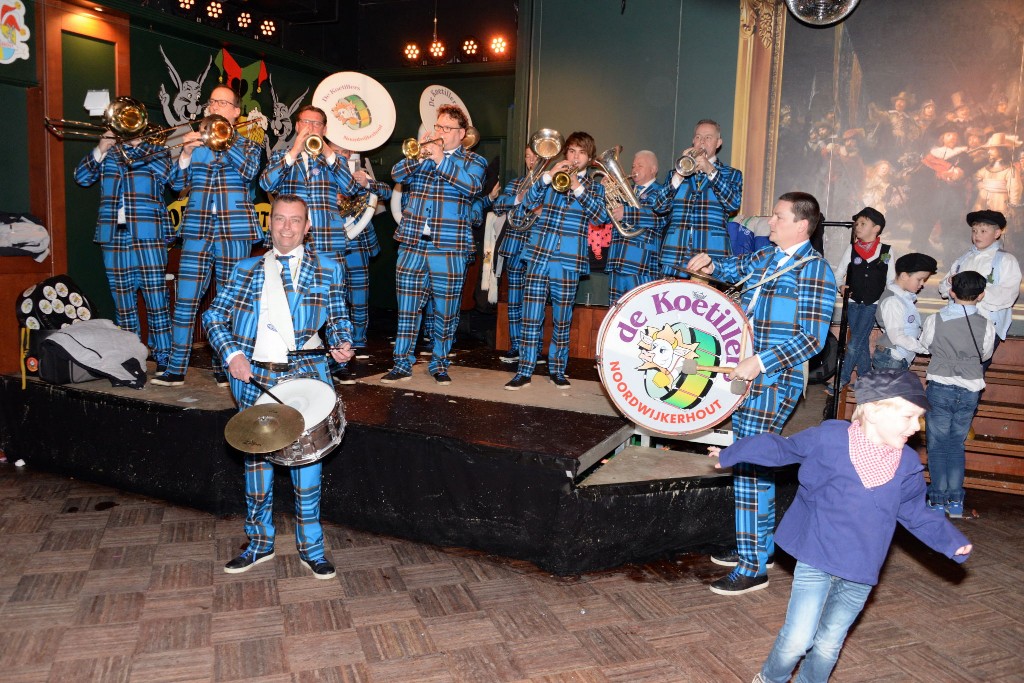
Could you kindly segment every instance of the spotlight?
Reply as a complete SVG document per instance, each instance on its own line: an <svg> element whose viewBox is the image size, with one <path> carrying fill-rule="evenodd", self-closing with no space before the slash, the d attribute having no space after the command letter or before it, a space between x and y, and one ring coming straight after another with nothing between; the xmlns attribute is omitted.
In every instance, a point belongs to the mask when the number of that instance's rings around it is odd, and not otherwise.
<svg viewBox="0 0 1024 683"><path fill-rule="evenodd" d="M248 29L251 25L253 20L252 16L249 12L243 11L239 13L239 14L236 20L236 24L238 28L243 29Z"/></svg>
<svg viewBox="0 0 1024 683"><path fill-rule="evenodd" d="M421 52L420 48L414 43L408 43L404 49L404 55L407 61L413 63L417 62L420 56Z"/></svg>
<svg viewBox="0 0 1024 683"><path fill-rule="evenodd" d="M275 36L277 29L276 23L271 19L264 19L261 23L259 29L259 34L258 38L265 40L270 40Z"/></svg>
<svg viewBox="0 0 1024 683"><path fill-rule="evenodd" d="M461 48L462 56L467 61L475 60L480 55L480 46L478 41L473 37L471 36L464 39Z"/></svg>
<svg viewBox="0 0 1024 683"><path fill-rule="evenodd" d="M197 9L196 4L197 0L173 0L170 4L173 12L180 16L190 17L194 15Z"/></svg>
<svg viewBox="0 0 1024 683"><path fill-rule="evenodd" d="M490 48L493 55L503 57L507 55L508 49L508 44L506 40L503 36L497 36L491 39Z"/></svg>
<svg viewBox="0 0 1024 683"><path fill-rule="evenodd" d="M429 52L432 58L437 61L443 60L446 51L446 47L442 41L436 38L430 45Z"/></svg>
<svg viewBox="0 0 1024 683"><path fill-rule="evenodd" d="M178 0L177 5L178 9L185 11L189 11L193 9L195 4L195 0Z"/></svg>

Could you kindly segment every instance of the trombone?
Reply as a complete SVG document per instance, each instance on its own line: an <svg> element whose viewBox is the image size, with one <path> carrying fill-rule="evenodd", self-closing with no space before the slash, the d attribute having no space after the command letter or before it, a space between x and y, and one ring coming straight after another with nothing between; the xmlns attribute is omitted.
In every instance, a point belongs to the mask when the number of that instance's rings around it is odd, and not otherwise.
<svg viewBox="0 0 1024 683"><path fill-rule="evenodd" d="M200 144L216 152L228 150L234 144L237 129L257 124L255 120L248 120L240 123L232 124L223 116L216 114L211 114L199 120ZM174 126L147 133L136 138L128 138L125 142L140 138L146 139L158 135L167 135L179 128L187 126L191 127L192 122L186 122ZM152 156L163 153L175 148L182 147L187 143L181 142L169 147L165 147L152 151L133 160L138 161L144 160Z"/></svg>
<svg viewBox="0 0 1024 683"><path fill-rule="evenodd" d="M44 117L44 127L59 139L98 140L113 132L115 143L126 162L130 160L122 143L151 135L147 109L141 101L125 96L115 99L106 106L102 115L103 125L96 123Z"/></svg>
<svg viewBox="0 0 1024 683"><path fill-rule="evenodd" d="M529 147L538 157L533 169L526 176L521 187L523 192L527 190L541 178L550 165L552 160L561 153L564 142L563 136L556 130L544 128L535 132L531 135ZM514 210L508 213L507 224L516 230L523 231L529 230L537 219L537 213L525 213Z"/></svg>

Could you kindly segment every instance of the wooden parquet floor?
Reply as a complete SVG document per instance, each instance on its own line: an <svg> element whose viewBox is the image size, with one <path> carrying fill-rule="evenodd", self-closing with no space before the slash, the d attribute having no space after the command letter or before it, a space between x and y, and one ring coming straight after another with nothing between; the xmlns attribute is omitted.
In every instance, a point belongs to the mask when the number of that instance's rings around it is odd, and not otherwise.
<svg viewBox="0 0 1024 683"><path fill-rule="evenodd" d="M764 658L783 619L791 581L792 563L779 561L767 590L730 598L713 595L705 585L722 571L703 557L683 556L657 563L571 578L554 577L522 563L467 550L438 548L327 525L327 544L340 573L334 580L316 581L298 561L292 535L280 534L276 558L244 574L226 575L221 568L245 543L240 519L214 516L90 484L2 465L0 469L0 681L120 681L371 682L718 683L750 680ZM958 522L976 545L975 555L963 568L935 555L905 534L897 538L881 583L848 640L833 678L835 682L922 681L1024 681L1024 498L979 491L967 499L977 516ZM276 519L279 530L292 528L289 514Z"/></svg>

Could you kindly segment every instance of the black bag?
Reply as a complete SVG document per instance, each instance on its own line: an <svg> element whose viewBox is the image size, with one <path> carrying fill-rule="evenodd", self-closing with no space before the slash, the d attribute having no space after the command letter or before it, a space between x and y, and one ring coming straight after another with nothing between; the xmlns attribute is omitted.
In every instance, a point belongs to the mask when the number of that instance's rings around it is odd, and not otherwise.
<svg viewBox="0 0 1024 683"><path fill-rule="evenodd" d="M75 361L65 349L56 343L46 343L44 339L39 345L39 377L46 383L61 385L79 383L104 378L100 375L94 374L86 368Z"/></svg>
<svg viewBox="0 0 1024 683"><path fill-rule="evenodd" d="M826 382L835 375L838 363L838 339L834 334L829 333L822 351L808 361L808 384L821 384Z"/></svg>

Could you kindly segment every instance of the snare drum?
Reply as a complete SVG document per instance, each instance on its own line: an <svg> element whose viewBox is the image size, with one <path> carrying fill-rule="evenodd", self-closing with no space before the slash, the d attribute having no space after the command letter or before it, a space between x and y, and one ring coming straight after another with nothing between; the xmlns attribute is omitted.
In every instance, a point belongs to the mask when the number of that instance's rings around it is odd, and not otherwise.
<svg viewBox="0 0 1024 683"><path fill-rule="evenodd" d="M343 405L333 386L318 379L308 378L297 378L282 381L271 388L272 392L287 405L299 411L304 419L305 429L296 441L285 448L265 454L265 458L272 463L287 466L300 466L312 464L327 455L342 440L345 424ZM276 402L270 396L263 394L255 401L256 405Z"/></svg>
<svg viewBox="0 0 1024 683"><path fill-rule="evenodd" d="M599 331L597 360L602 383L613 403L627 418L651 432L677 436L705 431L726 420L746 396L732 393L730 381L721 373L701 370L691 375L684 372L684 361L693 360L700 366L734 366L745 357L751 336L749 323L738 304L714 288L688 280L660 280L632 289L609 311Z"/></svg>

